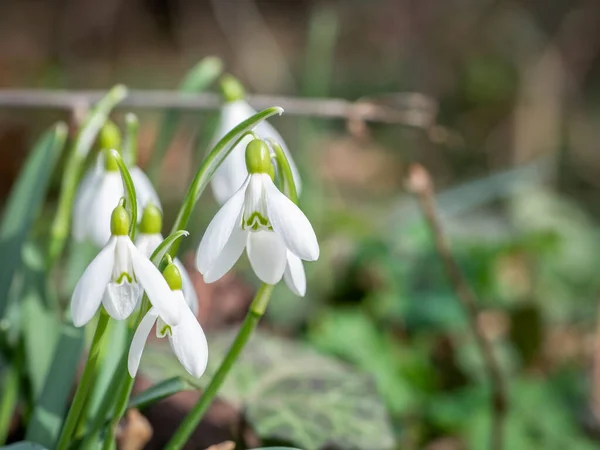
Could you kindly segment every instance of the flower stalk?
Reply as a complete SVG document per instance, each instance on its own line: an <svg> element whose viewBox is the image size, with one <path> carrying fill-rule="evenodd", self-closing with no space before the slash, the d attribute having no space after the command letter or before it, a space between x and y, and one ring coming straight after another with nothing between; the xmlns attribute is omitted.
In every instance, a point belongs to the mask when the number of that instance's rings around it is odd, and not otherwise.
<svg viewBox="0 0 600 450"><path fill-rule="evenodd" d="M271 297L274 286L267 284L262 284L255 296L248 312L237 335L223 361L203 393L200 399L189 414L186 417L165 447L165 450L178 450L182 448L188 440L204 416L224 382L231 369L244 348L265 312Z"/></svg>
<svg viewBox="0 0 600 450"><path fill-rule="evenodd" d="M102 309L98 322L84 370L76 391L66 419L62 429L57 446L57 450L64 450L68 449L79 419L82 415L88 395L91 391L97 368L97 363L101 353L101 347L104 341L104 335L111 317Z"/></svg>

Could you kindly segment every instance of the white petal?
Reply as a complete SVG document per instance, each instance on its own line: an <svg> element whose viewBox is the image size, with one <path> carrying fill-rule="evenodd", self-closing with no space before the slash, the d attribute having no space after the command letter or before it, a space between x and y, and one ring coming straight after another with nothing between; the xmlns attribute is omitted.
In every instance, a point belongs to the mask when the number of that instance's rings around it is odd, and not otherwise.
<svg viewBox="0 0 600 450"><path fill-rule="evenodd" d="M157 247L162 243L163 239L162 235L160 233L152 234L139 233L136 237L135 242L135 246L137 247L141 254L149 258Z"/></svg>
<svg viewBox="0 0 600 450"><path fill-rule="evenodd" d="M187 270L180 260L176 258L173 262L180 272L182 280L182 290L187 304L193 313L197 316L198 308L198 299L194 285L191 280Z"/></svg>
<svg viewBox="0 0 600 450"><path fill-rule="evenodd" d="M276 284L282 278L286 265L286 248L281 238L275 233L271 231L259 231L249 233L247 247L247 252L252 268L260 280L268 284Z"/></svg>
<svg viewBox="0 0 600 450"><path fill-rule="evenodd" d="M78 187L73 208L73 223L72 230L74 239L78 241L84 241L87 235L88 211L92 204L92 200L96 194L101 177L101 172L94 166L88 170L82 179Z"/></svg>
<svg viewBox="0 0 600 450"><path fill-rule="evenodd" d="M124 278L120 284L110 282L107 287L102 300L103 306L111 317L116 320L123 320L129 317L134 310L141 296L141 290L138 283L130 283Z"/></svg>
<svg viewBox="0 0 600 450"><path fill-rule="evenodd" d="M248 174L245 163L245 149L248 142L253 139L249 136L239 143L229 154L216 171L211 180L211 185L215 198L219 204L224 204L228 199L232 197L239 188L244 182ZM223 105L221 112L220 122L214 137L209 148L213 148L216 143L235 127L255 113L253 109L243 100L230 102Z"/></svg>
<svg viewBox="0 0 600 450"><path fill-rule="evenodd" d="M235 227L240 227L240 217L245 195L245 190L249 180L249 176L247 180L243 185L220 209L208 226L203 236L197 251L196 258L196 265L200 273L204 274L211 269L226 245Z"/></svg>
<svg viewBox="0 0 600 450"><path fill-rule="evenodd" d="M248 232L241 229L241 227L235 227L231 234L230 238L217 259L210 268L203 276L205 283L211 283L217 281L230 270L241 255L246 245Z"/></svg>
<svg viewBox="0 0 600 450"><path fill-rule="evenodd" d="M158 316L155 309L151 308L141 321L133 336L128 356L128 370L131 377L134 378L137 372L145 344L149 334Z"/></svg>
<svg viewBox="0 0 600 450"><path fill-rule="evenodd" d="M130 253L134 271L136 277L147 294L150 301L155 308L157 312L169 325L174 326L179 322L179 310L175 308L170 300L171 296L171 291L166 281L158 269L151 263L149 259L140 254L133 244L129 242Z"/></svg>
<svg viewBox="0 0 600 450"><path fill-rule="evenodd" d="M195 316L188 307L181 292L174 291L176 298L181 310L181 321L177 326L172 328L172 334L169 338L172 349L183 366L191 375L197 378L201 377L207 367L208 355L208 347L205 335Z"/></svg>
<svg viewBox="0 0 600 450"><path fill-rule="evenodd" d="M104 172L101 177L96 194L91 200L91 204L88 210L88 222L87 220L88 229L87 234L92 242L101 247L107 242L111 235L110 228L110 221L112 213L124 193L120 175L119 172Z"/></svg>
<svg viewBox="0 0 600 450"><path fill-rule="evenodd" d="M103 295L110 280L114 259L114 251L116 243L116 239L112 238L94 259L86 269L77 284L73 293L71 301L71 312L73 324L78 327L85 325L94 315L102 301Z"/></svg>
<svg viewBox="0 0 600 450"><path fill-rule="evenodd" d="M289 251L287 251L287 263L284 274L284 279L287 285L292 292L300 297L304 297L306 290L306 277L302 261L295 255Z"/></svg>
<svg viewBox="0 0 600 450"><path fill-rule="evenodd" d="M138 167L134 166L129 169L136 192L138 204L138 219L141 220L141 214L145 206L150 202L162 210L160 200L151 182L145 173Z"/></svg>
<svg viewBox="0 0 600 450"><path fill-rule="evenodd" d="M303 260L313 261L319 258L319 247L316 236L311 224L304 214L291 200L278 190L268 175L263 175L265 186L265 190L267 209L269 220L275 232L281 236L287 248Z"/></svg>

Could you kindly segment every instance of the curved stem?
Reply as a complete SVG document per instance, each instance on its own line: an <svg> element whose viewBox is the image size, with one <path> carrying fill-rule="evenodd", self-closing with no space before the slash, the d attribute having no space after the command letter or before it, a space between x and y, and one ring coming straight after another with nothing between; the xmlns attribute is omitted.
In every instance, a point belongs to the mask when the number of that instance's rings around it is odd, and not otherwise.
<svg viewBox="0 0 600 450"><path fill-rule="evenodd" d="M76 391L66 419L61 432L57 446L57 450L66 450L69 446L74 431L86 401L88 394L91 389L96 371L96 367L101 351L100 352L103 339L110 317L106 312L102 311L100 315L84 370Z"/></svg>
<svg viewBox="0 0 600 450"><path fill-rule="evenodd" d="M167 450L178 450L182 448L188 440L204 416L237 359L244 348L260 319L264 314L273 290L273 285L263 284L257 292L243 323L237 335L223 361L200 398L192 410L186 417L164 449Z"/></svg>

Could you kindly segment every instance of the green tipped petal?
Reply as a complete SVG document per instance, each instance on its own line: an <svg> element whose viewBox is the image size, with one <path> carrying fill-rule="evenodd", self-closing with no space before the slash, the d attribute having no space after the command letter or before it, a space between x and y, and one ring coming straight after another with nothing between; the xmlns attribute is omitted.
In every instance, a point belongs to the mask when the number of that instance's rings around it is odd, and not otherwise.
<svg viewBox="0 0 600 450"><path fill-rule="evenodd" d="M223 98L225 102L232 102L245 99L245 92L244 88L240 82L236 78L231 75L224 75L220 81L220 87Z"/></svg>
<svg viewBox="0 0 600 450"><path fill-rule="evenodd" d="M159 234L162 230L162 214L160 210L157 206L152 203L148 203L144 209L140 225L140 233L147 234Z"/></svg>
<svg viewBox="0 0 600 450"><path fill-rule="evenodd" d="M113 211L111 217L111 234L117 236L122 236L127 235L129 231L130 219L128 214L124 207L120 203Z"/></svg>

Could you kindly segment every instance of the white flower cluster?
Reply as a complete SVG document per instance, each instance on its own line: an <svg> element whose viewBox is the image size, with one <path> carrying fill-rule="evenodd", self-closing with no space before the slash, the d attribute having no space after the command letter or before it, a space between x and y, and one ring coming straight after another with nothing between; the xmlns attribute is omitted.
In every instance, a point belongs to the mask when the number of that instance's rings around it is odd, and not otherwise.
<svg viewBox="0 0 600 450"><path fill-rule="evenodd" d="M109 315L116 320L127 319L139 305L144 290L152 306L141 321L134 335L129 353L128 368L132 378L136 374L147 337L155 324L158 337L168 337L172 349L186 370L195 377L200 377L206 369L208 354L206 337L196 317L198 303L193 285L182 264L176 259L168 263L163 273L148 259L163 240L160 201L150 181L137 166L129 169L137 193L139 232L134 244L128 235L130 217L120 202L125 190L117 167L100 154L97 164L84 176L76 196L73 220L73 235L76 240L87 240L103 248L86 269L79 281L72 296L71 309L73 324L82 326L92 319L101 304ZM214 174L211 184L216 199L222 206L205 231L196 253L196 264L206 283L217 281L232 268L245 249L254 272L262 282L276 285L282 278L294 293L302 297L306 291L306 279L302 260L313 261L319 257L319 246L311 224L302 212L274 183L275 168L270 148L262 139L270 138L280 143L289 162L297 192L300 187L299 174L281 137L273 127L263 121L254 131L261 139L246 138L233 149ZM240 123L256 113L243 99L236 99L225 104L221 112L221 119L215 142Z"/></svg>

